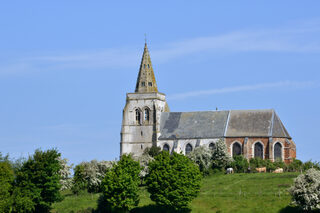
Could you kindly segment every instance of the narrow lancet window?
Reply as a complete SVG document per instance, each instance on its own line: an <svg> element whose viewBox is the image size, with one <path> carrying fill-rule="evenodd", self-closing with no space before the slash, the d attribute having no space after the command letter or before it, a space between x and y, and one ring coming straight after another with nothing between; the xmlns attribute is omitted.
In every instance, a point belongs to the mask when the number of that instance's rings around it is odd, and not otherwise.
<svg viewBox="0 0 320 213"><path fill-rule="evenodd" d="M141 86L144 87L145 86L145 82L141 82Z"/></svg>
<svg viewBox="0 0 320 213"><path fill-rule="evenodd" d="M144 119L145 121L149 121L150 119L150 114L149 109L145 109L144 114Z"/></svg>
<svg viewBox="0 0 320 213"><path fill-rule="evenodd" d="M186 146L185 151L186 156L188 154L192 151L193 148L191 147L193 146L188 143Z"/></svg>
<svg viewBox="0 0 320 213"><path fill-rule="evenodd" d="M141 124L141 115L139 109L137 109L135 110L136 114L136 122L137 124Z"/></svg>
<svg viewBox="0 0 320 213"><path fill-rule="evenodd" d="M165 144L163 147L163 151L168 151L169 153L170 148L168 144Z"/></svg>

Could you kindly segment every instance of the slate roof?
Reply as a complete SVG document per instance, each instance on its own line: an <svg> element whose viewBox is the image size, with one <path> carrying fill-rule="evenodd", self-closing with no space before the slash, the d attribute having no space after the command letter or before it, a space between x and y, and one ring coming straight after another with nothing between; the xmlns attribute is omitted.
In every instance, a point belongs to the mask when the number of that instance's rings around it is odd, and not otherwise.
<svg viewBox="0 0 320 213"><path fill-rule="evenodd" d="M233 137L270 137L291 138L275 111L271 109L265 110L240 110L218 111L185 112L165 112L161 113L160 127L161 135L158 140L173 139L193 139L210 138Z"/></svg>

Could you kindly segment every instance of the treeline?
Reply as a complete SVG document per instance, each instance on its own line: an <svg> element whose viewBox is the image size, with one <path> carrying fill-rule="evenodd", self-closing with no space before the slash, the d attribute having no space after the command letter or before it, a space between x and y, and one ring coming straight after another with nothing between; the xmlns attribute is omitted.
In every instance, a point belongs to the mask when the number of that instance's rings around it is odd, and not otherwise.
<svg viewBox="0 0 320 213"><path fill-rule="evenodd" d="M186 156L176 153L162 152L159 147L147 148L142 156L135 159L130 155L123 155L119 161L97 161L83 162L75 166L68 164L68 159L62 159L60 153L55 149L45 150L47 151L37 150L28 159L13 161L7 156L0 155L0 212L8 213L33 212L50 212L52 203L62 201L61 190L70 190L76 195L86 191L92 193L101 193L96 212L128 212L139 204L139 186L146 186L152 200L160 207L164 208L166 212L188 209L188 204L196 197L200 190L202 176L209 175L223 174L227 168L231 168L238 173L256 172L255 168L266 167L267 171L271 172L278 168L282 168L287 172L305 172L304 176L299 176L291 190L293 201L304 209L313 209L320 204L320 166L318 162L308 161L304 163L300 160L294 159L292 163L286 164L280 161L273 162L257 158L250 159L249 161L241 156L231 157L223 140L219 140L213 150L200 146ZM307 194L301 194L301 188L303 188ZM319 197L311 197L318 193ZM74 174L70 175L73 167Z"/></svg>

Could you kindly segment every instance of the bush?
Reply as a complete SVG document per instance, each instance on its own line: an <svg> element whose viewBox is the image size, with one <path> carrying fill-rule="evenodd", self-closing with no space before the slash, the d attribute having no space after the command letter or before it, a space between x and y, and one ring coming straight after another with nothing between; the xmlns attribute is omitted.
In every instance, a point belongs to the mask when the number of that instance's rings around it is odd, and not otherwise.
<svg viewBox="0 0 320 213"><path fill-rule="evenodd" d="M293 159L293 161L289 164L287 166L287 171L292 172L299 172L303 170L303 162L297 159Z"/></svg>
<svg viewBox="0 0 320 213"><path fill-rule="evenodd" d="M242 155L238 155L233 157L233 162L230 163L230 165L234 170L235 172L239 173L243 173L247 172L249 165L249 164L246 158L245 159Z"/></svg>
<svg viewBox="0 0 320 213"><path fill-rule="evenodd" d="M152 157L158 156L157 155L161 152L161 148L156 146L152 146L151 148L147 147L144 151L144 154L147 154Z"/></svg>
<svg viewBox="0 0 320 213"><path fill-rule="evenodd" d="M5 161L1 161L1 158L0 161L0 212L6 213L7 212L11 212L9 211L12 204L12 198L11 196L12 186L14 179L14 174L12 169L10 163L6 161L7 159Z"/></svg>
<svg viewBox="0 0 320 213"><path fill-rule="evenodd" d="M81 190L85 190L85 189L89 192L101 192L101 184L104 178L106 171L110 168L111 168L114 162L110 161L101 161L93 160L89 162L83 162L76 166L74 170L74 177L72 183L72 190L74 194L78 194Z"/></svg>
<svg viewBox="0 0 320 213"><path fill-rule="evenodd" d="M227 148L226 144L223 139L219 139L216 143L216 145L212 155L212 165L213 169L219 169L219 170L223 169L232 162L232 159L227 149Z"/></svg>
<svg viewBox="0 0 320 213"><path fill-rule="evenodd" d="M254 172L256 168L267 167L267 162L261 158L252 158L249 160L249 164L251 171L253 171Z"/></svg>
<svg viewBox="0 0 320 213"><path fill-rule="evenodd" d="M49 212L52 203L57 201L61 201L62 199L60 192L61 185L59 184L60 178L59 172L61 168L58 158L60 157L60 153L55 149L51 149L46 151L36 150L33 156L29 157L27 161L24 162L21 168L17 171L16 178L16 182L15 189L14 193L15 199L13 207L14 207L15 211L22 212Z"/></svg>
<svg viewBox="0 0 320 213"><path fill-rule="evenodd" d="M191 152L187 155L188 158L199 166L200 171L204 174L209 174L209 170L211 166L212 150L209 149L203 146L199 146L201 147L197 147Z"/></svg>
<svg viewBox="0 0 320 213"><path fill-rule="evenodd" d="M148 192L150 193L150 198L160 206L163 206L169 209L173 209L178 210L187 208L188 204L192 199L196 197L200 190L201 179L202 177L198 167L189 159L184 155L175 153L175 152L171 155L167 152L163 152L156 156L154 161L149 164L149 173L146 179Z"/></svg>
<svg viewBox="0 0 320 213"><path fill-rule="evenodd" d="M304 171L308 170L312 168L314 168L318 170L320 170L320 166L319 162L313 162L310 160L308 161L306 161L303 165L303 169Z"/></svg>
<svg viewBox="0 0 320 213"><path fill-rule="evenodd" d="M293 202L304 210L320 210L320 171L319 171L315 169L310 169L305 173L307 174L302 174L297 177L294 182L294 184L289 190L292 196Z"/></svg>
<svg viewBox="0 0 320 213"><path fill-rule="evenodd" d="M72 185L72 178L70 178L71 173L70 170L72 167L72 165L68 165L68 159L64 158L66 159L59 158L60 167L61 167L59 171L60 177L61 191L69 189L71 189Z"/></svg>
<svg viewBox="0 0 320 213"><path fill-rule="evenodd" d="M149 172L149 163L155 159L149 155L150 154L144 154L137 158L137 159L139 162L142 169L140 172L139 177L140 175L141 181L146 177L146 176Z"/></svg>
<svg viewBox="0 0 320 213"><path fill-rule="evenodd" d="M132 159L131 155L122 155L120 161L110 169L107 172L103 181L102 186L103 197L100 200L99 206L104 206L113 212L127 212L133 208L138 205L139 201L138 189L140 177L139 179L140 168L140 164Z"/></svg>

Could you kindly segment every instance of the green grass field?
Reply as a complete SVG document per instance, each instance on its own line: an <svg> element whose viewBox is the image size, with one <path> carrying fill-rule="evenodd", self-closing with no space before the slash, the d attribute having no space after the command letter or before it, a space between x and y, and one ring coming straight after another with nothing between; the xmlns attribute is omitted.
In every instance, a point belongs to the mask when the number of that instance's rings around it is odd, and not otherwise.
<svg viewBox="0 0 320 213"><path fill-rule="evenodd" d="M204 178L202 184L201 191L197 198L191 202L190 207L191 212L207 213L216 212L256 212L263 213L278 212L282 213L291 212L298 212L297 208L291 207L290 204L291 198L287 191L287 190L292 184L294 179L299 173L291 173L275 174L269 173L263 174L256 173L254 174L214 175ZM76 196L68 192L64 192L65 198L61 203L54 203L52 213L91 212L90 209L95 209L97 206L97 200L100 194L92 194L86 193ZM158 207L150 200L149 195L145 187L142 187L140 195L140 204L133 212L149 212L156 213L165 211Z"/></svg>

